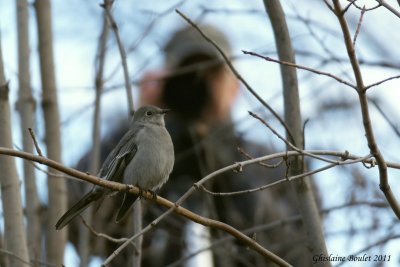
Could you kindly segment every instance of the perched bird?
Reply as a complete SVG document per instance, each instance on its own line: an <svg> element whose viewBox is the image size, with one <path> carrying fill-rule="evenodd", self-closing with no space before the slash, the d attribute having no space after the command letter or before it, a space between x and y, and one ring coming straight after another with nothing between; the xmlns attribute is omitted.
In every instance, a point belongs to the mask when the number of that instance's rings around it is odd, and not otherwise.
<svg viewBox="0 0 400 267"><path fill-rule="evenodd" d="M153 192L161 187L168 179L174 164L174 150L171 138L165 127L164 116L168 110L159 108L154 106L145 106L138 109L134 114L129 129L116 146L107 157L100 170L98 176L104 179L122 183L135 185L144 190L148 190ZM56 230L61 229L84 210L92 203L99 200L103 200L105 196L112 194L112 190L95 185L92 190L74 205L60 218L56 224ZM117 223L121 220L138 197L136 195L125 193L123 201L116 218Z"/></svg>

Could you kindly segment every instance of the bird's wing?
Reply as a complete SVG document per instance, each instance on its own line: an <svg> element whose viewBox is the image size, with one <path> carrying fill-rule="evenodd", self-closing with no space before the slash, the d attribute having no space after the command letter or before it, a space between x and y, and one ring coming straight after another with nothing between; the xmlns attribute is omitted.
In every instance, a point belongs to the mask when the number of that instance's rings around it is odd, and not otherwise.
<svg viewBox="0 0 400 267"><path fill-rule="evenodd" d="M113 150L108 156L102 166L99 176L107 180L119 182L123 182L123 174L126 167L135 155L137 151L136 137L138 133L142 128L138 126L138 128L130 130L125 134L117 145Z"/></svg>
<svg viewBox="0 0 400 267"><path fill-rule="evenodd" d="M124 170L136 153L137 149L136 140L136 135L141 129L141 127L137 127L136 129L132 129L127 132L106 159L100 171L99 176L104 179L118 182L122 182ZM56 229L59 230L69 223L72 219L78 215L89 206L92 202L101 200L104 197L105 189L96 186L79 201L62 216L56 224Z"/></svg>

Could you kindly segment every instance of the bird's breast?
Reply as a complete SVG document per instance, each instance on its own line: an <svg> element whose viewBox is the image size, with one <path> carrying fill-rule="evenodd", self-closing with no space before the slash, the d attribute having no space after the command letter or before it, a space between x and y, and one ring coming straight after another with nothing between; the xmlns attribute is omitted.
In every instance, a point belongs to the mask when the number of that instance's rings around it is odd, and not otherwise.
<svg viewBox="0 0 400 267"><path fill-rule="evenodd" d="M166 182L172 170L174 159L174 151L170 135L164 127L158 126L153 126L151 127L144 127L137 135L137 152L127 167L124 173L124 182L127 183L137 185L145 190L156 190L163 184Z"/></svg>

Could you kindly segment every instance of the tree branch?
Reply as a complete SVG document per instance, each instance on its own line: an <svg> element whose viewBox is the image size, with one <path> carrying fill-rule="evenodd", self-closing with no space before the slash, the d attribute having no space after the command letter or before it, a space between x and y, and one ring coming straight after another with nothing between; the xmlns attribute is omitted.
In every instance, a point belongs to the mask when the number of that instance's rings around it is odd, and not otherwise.
<svg viewBox="0 0 400 267"><path fill-rule="evenodd" d="M255 188L250 189L231 192L213 192L207 189L203 186L200 187L202 190L209 194L216 196L227 196L238 195L247 193L251 193L264 190L283 183L297 179L312 175L334 167L336 166L353 164L361 162L365 163L364 162L372 157L372 155L368 155L366 156L358 159L350 160L344 159L341 161L337 161L336 163L332 163L320 168L300 174L292 176L290 176L286 178L278 180L269 184L265 185Z"/></svg>
<svg viewBox="0 0 400 267"><path fill-rule="evenodd" d="M346 19L342 13L342 8L339 0L334 0L333 2L337 17L339 21L342 31L346 48L357 84L357 92L358 94L365 133L370 151L376 159L379 171L380 181L380 187L396 216L400 219L400 207L393 193L390 188L388 180L387 165L383 156L377 145L369 113L368 100L366 94L366 88L364 85L363 79L360 68L350 34Z"/></svg>
<svg viewBox="0 0 400 267"><path fill-rule="evenodd" d="M172 212L174 212L188 219L206 226L212 227L226 232L246 244L251 248L267 258L283 266L290 266L285 261L261 246L251 238L227 224L198 215L180 206L189 196L209 180L225 172L236 170L248 165L285 156L293 156L300 155L302 152L292 151L285 151L236 163L225 167L210 174L203 178L192 186L177 202L173 203L157 195L156 203L170 209L165 213L154 221L148 226L142 230L141 234L147 231L157 224L165 217ZM97 177L65 166L57 162L47 158L38 156L28 153L8 148L0 147L0 154L17 157L40 163L69 175L93 184L111 189L116 191L127 192L138 195L140 190L137 187L129 185L127 191L127 185L105 180ZM318 155L328 155L342 158L343 159L352 159L356 160L362 158L346 151L344 152L317 150L311 150L306 153ZM400 169L400 163L387 162L387 166L393 168ZM152 200L154 195L148 192L144 192L142 197ZM374 159L367 159L363 162L374 165ZM134 238L130 238L132 241Z"/></svg>
<svg viewBox="0 0 400 267"><path fill-rule="evenodd" d="M336 76L330 73L321 71L311 68L297 64L283 61L271 58L271 57L261 55L257 53L249 51L243 51L245 50L241 51L245 54L255 56L263 59L267 61L274 62L279 64L288 66L293 67L311 72L317 74L329 77L334 79L339 82L348 86L354 89L356 89L355 85Z"/></svg>
<svg viewBox="0 0 400 267"><path fill-rule="evenodd" d="M374 83L364 87L365 90L367 90L371 88L381 84L395 79L399 79L400 77L400 75L396 75L396 76L389 77L380 81Z"/></svg>
<svg viewBox="0 0 400 267"><path fill-rule="evenodd" d="M125 84L126 91L127 93L127 97L129 112L129 118L134 112L134 106L132 92L131 84L129 76L128 66L126 58L126 52L121 39L118 28L117 24L112 14L111 9L112 5L114 2L114 0L104 0L103 4L100 6L104 8L104 9L113 31L117 42L121 58L123 69Z"/></svg>
<svg viewBox="0 0 400 267"><path fill-rule="evenodd" d="M293 136L290 131L290 130L284 121L274 109L264 100L258 95L255 91L240 74L235 68L231 62L229 58L217 44L211 39L192 21L185 15L177 9L176 11L181 17L201 34L206 41L207 41L215 47L223 58L228 66L234 74L243 84L246 88L262 105L268 109L281 124L285 129L290 137L291 141L294 141Z"/></svg>
<svg viewBox="0 0 400 267"><path fill-rule="evenodd" d="M384 7L391 12L396 16L399 18L400 18L400 12L398 11L390 5L384 0L376 0L379 4L380 5ZM399 5L400 7L400 2Z"/></svg>
<svg viewBox="0 0 400 267"><path fill-rule="evenodd" d="M174 212L197 223L224 231L241 241L264 257L281 266L291 266L291 265L276 255L260 245L260 244L250 237L242 233L233 227L225 223L198 215L180 206L181 203L198 188L201 184L223 172L237 168L238 164L234 164L210 174L197 183L189 190L175 203L161 197L157 196L156 201L159 204L165 207L169 208L169 212ZM88 182L117 191L127 192L138 195L139 193L139 188L129 185L122 184L102 179L97 177L65 166L57 162L47 158L41 157L28 153L0 147L0 154L18 157L44 164L55 169ZM150 200L154 198L153 194L149 192L144 192L143 197ZM258 161L258 159L247 161L253 163ZM145 227L142 231L146 229ZM139 236L140 233L136 235Z"/></svg>

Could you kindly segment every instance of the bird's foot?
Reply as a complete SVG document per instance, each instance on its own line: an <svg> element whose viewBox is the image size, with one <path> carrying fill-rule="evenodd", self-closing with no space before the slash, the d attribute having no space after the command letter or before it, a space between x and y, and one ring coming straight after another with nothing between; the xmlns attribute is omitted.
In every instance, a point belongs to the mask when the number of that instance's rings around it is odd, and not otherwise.
<svg viewBox="0 0 400 267"><path fill-rule="evenodd" d="M146 191L152 194L152 198L150 198L154 201L158 200L157 199L157 195L156 192L155 192L151 190L148 190Z"/></svg>
<svg viewBox="0 0 400 267"><path fill-rule="evenodd" d="M143 192L144 192L142 188L138 186L137 186L139 190L138 197L141 198L143 197Z"/></svg>

